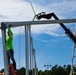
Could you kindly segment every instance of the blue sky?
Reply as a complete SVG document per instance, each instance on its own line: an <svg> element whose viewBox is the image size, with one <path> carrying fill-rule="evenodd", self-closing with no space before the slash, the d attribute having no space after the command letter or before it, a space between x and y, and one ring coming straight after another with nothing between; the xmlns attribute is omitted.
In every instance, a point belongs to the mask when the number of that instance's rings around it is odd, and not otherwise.
<svg viewBox="0 0 76 75"><path fill-rule="evenodd" d="M36 51L36 60L38 69L45 70L44 66L45 64L48 65L52 65L52 66L57 64L62 66L65 65L71 64L72 48L73 44L71 40L65 35L65 31L61 28L59 24L50 24L48 25L42 25L36 26L38 25L34 26L32 25L31 27L31 32L32 34L34 47ZM61 19L67 19L76 18L76 12L75 14L76 10L76 0L0 0L0 22L6 22L10 21L14 22L19 21L31 21L33 19L34 15L34 14L29 1L31 1L33 5L36 15L37 14L44 11L44 12L49 13L53 12ZM22 27L18 27L16 28L12 28L12 30L14 34L14 39L13 43L14 47L15 57L17 64L17 68L19 68L19 47L20 49L20 67L24 66L25 64L25 59L24 42L24 28ZM4 67L3 64L4 63L3 60L2 43L1 30L0 33L0 56L1 54L0 69L2 69ZM65 24L67 28L69 28L74 34L75 27L75 23L68 23L70 24ZM20 38L20 48L19 45L19 36ZM19 33L20 31L20 35Z"/></svg>

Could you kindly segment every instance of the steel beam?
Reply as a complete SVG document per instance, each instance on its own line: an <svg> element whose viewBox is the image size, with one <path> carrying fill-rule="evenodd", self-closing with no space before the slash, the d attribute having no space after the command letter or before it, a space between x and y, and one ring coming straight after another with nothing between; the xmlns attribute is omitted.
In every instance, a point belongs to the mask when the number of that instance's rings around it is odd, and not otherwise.
<svg viewBox="0 0 76 75"><path fill-rule="evenodd" d="M26 74L24 75L29 75L29 56L28 43L28 26L26 24L25 29L25 36L26 34L25 39L25 52L26 56L25 60L26 64L26 68L25 72Z"/></svg>
<svg viewBox="0 0 76 75"><path fill-rule="evenodd" d="M6 42L5 44L6 38L6 29L5 28L1 30L2 32L2 41L3 47L3 51L4 63L4 71L5 75L9 75L8 68L8 62L7 57L6 46Z"/></svg>
<svg viewBox="0 0 76 75"><path fill-rule="evenodd" d="M1 22L2 25L2 23L6 25L7 28L9 24L12 24L12 27L15 27L27 25L34 25L47 24L51 24L64 23L75 23L76 21L76 19L63 19L59 20L46 20L34 21L28 21L16 22Z"/></svg>

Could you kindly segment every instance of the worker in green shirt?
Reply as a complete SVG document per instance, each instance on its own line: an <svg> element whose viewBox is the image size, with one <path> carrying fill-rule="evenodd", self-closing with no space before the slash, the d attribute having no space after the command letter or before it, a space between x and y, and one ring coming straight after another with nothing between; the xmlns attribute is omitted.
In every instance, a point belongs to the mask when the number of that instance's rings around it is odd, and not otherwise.
<svg viewBox="0 0 76 75"><path fill-rule="evenodd" d="M12 46L13 38L13 34L10 28L11 24L9 26L8 24L8 29L7 33L8 37L6 39L6 48L8 60L8 64L10 64L10 58L12 60L14 69L16 70L16 63L14 57L13 44Z"/></svg>

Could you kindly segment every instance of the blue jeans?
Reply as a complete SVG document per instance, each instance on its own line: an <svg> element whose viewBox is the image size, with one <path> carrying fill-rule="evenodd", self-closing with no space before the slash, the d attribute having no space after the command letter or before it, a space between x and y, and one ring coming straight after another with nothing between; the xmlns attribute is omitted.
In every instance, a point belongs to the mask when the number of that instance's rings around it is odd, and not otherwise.
<svg viewBox="0 0 76 75"><path fill-rule="evenodd" d="M8 64L10 64L10 59L11 59L13 63L14 69L16 69L16 63L14 57L14 52L12 48L11 50L7 50L7 54Z"/></svg>

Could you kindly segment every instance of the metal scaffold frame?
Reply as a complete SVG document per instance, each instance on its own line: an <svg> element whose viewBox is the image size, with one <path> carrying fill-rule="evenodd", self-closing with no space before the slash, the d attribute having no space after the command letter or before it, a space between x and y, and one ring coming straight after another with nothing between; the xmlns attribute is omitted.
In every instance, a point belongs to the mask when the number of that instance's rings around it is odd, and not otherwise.
<svg viewBox="0 0 76 75"><path fill-rule="evenodd" d="M8 66L6 60L7 60L6 51L6 46L5 42L6 36L5 37L6 32L5 34L6 28L8 28L8 25L11 24L12 24L11 28L12 27L25 26L25 36L26 34L25 38L25 42L26 48L25 47L26 55L26 75L29 75L29 60L28 47L28 25L34 25L47 24L51 24L64 23L72 23L76 22L76 19L64 19L60 20L46 20L36 21L32 21L18 22L2 22L1 25L0 29L2 30L2 36L3 50L4 61L5 75L8 75Z"/></svg>
<svg viewBox="0 0 76 75"><path fill-rule="evenodd" d="M76 22L76 19L61 19L59 20L47 20L35 21L27 21L15 22L2 22L1 24L2 26L2 23L6 25L6 27L10 24L14 25L11 27L15 27L27 25L33 25L46 24L51 24L64 23L72 23ZM0 26L0 28L1 28L1 27Z"/></svg>
<svg viewBox="0 0 76 75"><path fill-rule="evenodd" d="M75 75L76 73L75 69L74 69L76 66L75 62L76 58L76 53L75 55L76 48L76 44L73 44L72 53L72 59L71 68L70 75ZM74 35L76 38L76 26L75 24L75 30Z"/></svg>

